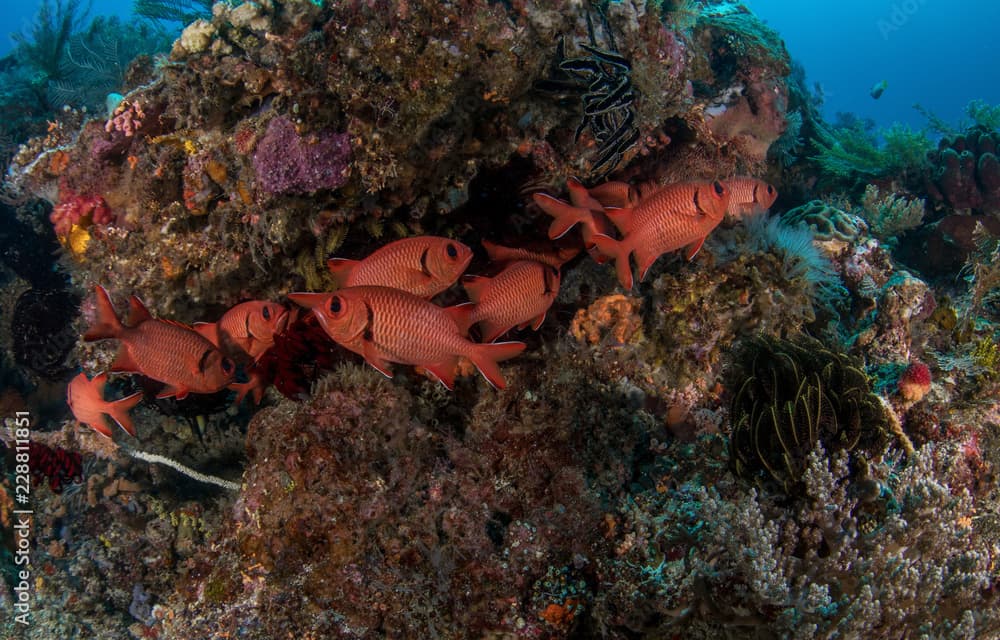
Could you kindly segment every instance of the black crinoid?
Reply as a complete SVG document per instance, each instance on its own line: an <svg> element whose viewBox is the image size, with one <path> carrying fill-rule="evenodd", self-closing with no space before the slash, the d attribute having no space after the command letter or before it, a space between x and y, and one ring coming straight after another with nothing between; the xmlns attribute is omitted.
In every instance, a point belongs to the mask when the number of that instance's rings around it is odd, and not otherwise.
<svg viewBox="0 0 1000 640"><path fill-rule="evenodd" d="M601 14L607 46L603 49L598 45L590 12L587 12L587 24L590 43L578 43L584 55L566 58L564 39L560 38L552 66L551 77L536 83L536 89L564 96L581 96L583 117L575 132L574 141L578 141L584 130L589 130L597 144L597 155L593 161L590 172L592 180L599 181L617 168L628 151L638 143L640 135L636 123L635 102L637 93L631 81L631 62L619 53L611 30L603 13Z"/></svg>
<svg viewBox="0 0 1000 640"><path fill-rule="evenodd" d="M762 335L747 340L738 351L728 374L728 388L734 391L731 411L732 433L730 444L731 459L737 474L764 487L776 485L788 495L797 495L806 468L808 456L819 441L828 454L842 450L868 455L878 452L888 441L888 416L882 403L872 391L870 381L858 362L846 354L831 350L815 339L802 336L789 340Z"/></svg>

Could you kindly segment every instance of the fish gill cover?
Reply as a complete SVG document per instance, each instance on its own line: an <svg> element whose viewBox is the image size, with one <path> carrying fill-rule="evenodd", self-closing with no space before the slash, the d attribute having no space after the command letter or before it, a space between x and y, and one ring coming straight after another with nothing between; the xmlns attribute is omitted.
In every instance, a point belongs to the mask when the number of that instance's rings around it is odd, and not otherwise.
<svg viewBox="0 0 1000 640"><path fill-rule="evenodd" d="M1 66L5 214L0 328L4 461L0 498L1 556L13 568L17 411L30 412L34 456L29 591L6 569L0 599L30 598L30 638L595 637L989 637L998 633L997 437L1000 378L996 157L997 109L975 102L958 127L927 115L943 137L896 126L879 133L855 117L830 123L779 36L739 3L698 0L626 3L514 2L137 2L142 21L90 20L72 0L50 3ZM157 45L169 25L184 25L170 46ZM5 618L4 632L26 631Z"/></svg>

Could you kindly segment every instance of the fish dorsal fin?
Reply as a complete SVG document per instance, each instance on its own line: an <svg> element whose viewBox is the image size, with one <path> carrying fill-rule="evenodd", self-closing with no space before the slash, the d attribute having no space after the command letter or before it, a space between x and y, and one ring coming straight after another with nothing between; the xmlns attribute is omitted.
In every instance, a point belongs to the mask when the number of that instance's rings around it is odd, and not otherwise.
<svg viewBox="0 0 1000 640"><path fill-rule="evenodd" d="M513 252L510 248L485 240L481 240L481 244L492 262L503 262L515 259L512 254Z"/></svg>
<svg viewBox="0 0 1000 640"><path fill-rule="evenodd" d="M148 320L152 319L152 316L146 307L138 297L134 295L129 298L129 314L128 318L129 322L129 326L134 327Z"/></svg>
<svg viewBox="0 0 1000 640"><path fill-rule="evenodd" d="M467 275L462 277L462 284L465 289L467 294L472 302L478 304L486 288L493 279L483 276Z"/></svg>
<svg viewBox="0 0 1000 640"><path fill-rule="evenodd" d="M475 308L475 303L468 302L445 308L444 309L445 313L454 321L462 335L467 335L469 329L472 324L472 314Z"/></svg>
<svg viewBox="0 0 1000 640"><path fill-rule="evenodd" d="M189 331L191 331L200 335L201 335L201 332L196 330L195 328L188 324L183 322L171 319L162 319L162 318L157 321L164 324L171 325ZM211 342L210 338L208 342Z"/></svg>
<svg viewBox="0 0 1000 640"><path fill-rule="evenodd" d="M621 208L609 207L605 209L605 214L612 222L622 235L627 235L631 232L633 223L633 210L631 207L627 208Z"/></svg>
<svg viewBox="0 0 1000 640"><path fill-rule="evenodd" d="M327 266L338 288L345 286L348 279L355 268L360 261L340 258L331 258L327 260Z"/></svg>
<svg viewBox="0 0 1000 640"><path fill-rule="evenodd" d="M209 323L199 322L194 324L191 328L208 340L217 347L219 346L219 331L218 333L217 323Z"/></svg>

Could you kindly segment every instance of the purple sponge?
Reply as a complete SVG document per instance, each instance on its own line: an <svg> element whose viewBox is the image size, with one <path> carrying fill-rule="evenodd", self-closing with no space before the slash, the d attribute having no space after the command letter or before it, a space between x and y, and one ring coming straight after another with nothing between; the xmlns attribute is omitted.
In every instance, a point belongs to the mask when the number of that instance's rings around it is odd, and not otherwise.
<svg viewBox="0 0 1000 640"><path fill-rule="evenodd" d="M336 189L346 183L351 152L348 134L324 130L300 136L291 122L285 117L275 117L269 124L254 153L253 164L261 190L271 194L305 194L321 189Z"/></svg>

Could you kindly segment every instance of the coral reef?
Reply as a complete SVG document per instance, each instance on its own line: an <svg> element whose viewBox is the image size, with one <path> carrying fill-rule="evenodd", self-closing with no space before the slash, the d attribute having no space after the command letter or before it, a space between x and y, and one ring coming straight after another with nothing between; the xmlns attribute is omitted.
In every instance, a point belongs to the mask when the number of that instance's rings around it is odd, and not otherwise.
<svg viewBox="0 0 1000 640"><path fill-rule="evenodd" d="M257 143L253 158L253 165L260 188L268 194L307 193L322 189L335 189L346 183L350 156L350 148L347 134L324 130L312 134L310 139L305 139L297 133L293 124L287 118L279 117L271 120L264 134ZM225 182L224 178L218 182Z"/></svg>
<svg viewBox="0 0 1000 640"><path fill-rule="evenodd" d="M106 69L125 86L95 107L38 112L0 125L24 129L0 150L12 157L3 192L2 257L0 324L0 442L0 522L14 517L14 411L30 411L37 477L32 489L33 638L446 638L995 637L999 632L1000 342L995 217L921 185L982 183L976 173L930 175L925 135L897 127L878 133L859 121L822 123L820 90L809 92L777 35L739 3L711 0L652 3L491 2L291 3L142 0L145 15L184 24L167 57ZM525 352L502 364L503 390L458 375L451 391L406 366L388 380L365 363L375 344L369 307L342 349L327 336L337 281L326 268L328 257L363 260L392 241L432 235L461 252L469 273L500 274L503 253L546 262L546 323L523 337ZM691 261L661 257L625 296L611 268L582 255L587 235L574 232L551 244L539 195L565 183L593 219L582 193L649 194L666 184L742 177L747 205L763 176L782 193L771 210L720 223ZM210 321L246 342L230 390L172 398L143 376L109 376L107 399L143 393L131 414L136 432L102 437L66 413L66 383L78 365L88 378L111 368L113 349L78 340L98 314L93 298L78 298L97 283L117 298L141 297L164 326ZM106 20L90 35L49 29L47 43L84 64L111 41ZM390 281L427 282L435 262L425 246ZM464 313L457 268L426 303ZM11 526L0 531L0 601L12 598ZM247 300L269 301L270 333L233 309ZM290 308L303 290L322 291L330 313ZM950 233L955 251L910 259ZM522 305L531 292L512 285L504 304ZM996 135L981 130L973 145L982 158ZM951 137L929 161L940 165L958 142ZM985 128L996 115L983 105L976 112ZM213 353L198 341L198 370ZM46 79L33 106L57 88ZM54 6L71 18L76 4Z"/></svg>
<svg viewBox="0 0 1000 640"><path fill-rule="evenodd" d="M812 230L814 242L819 243L828 255L836 255L861 238L868 230L866 222L858 216L820 200L813 200L788 211L782 216L782 220L790 226L804 225Z"/></svg>
<svg viewBox="0 0 1000 640"><path fill-rule="evenodd" d="M862 211L869 228L874 236L887 243L895 243L900 235L921 225L925 212L925 201L921 199L913 199L893 193L883 194L876 185L868 184L865 189L861 204Z"/></svg>

